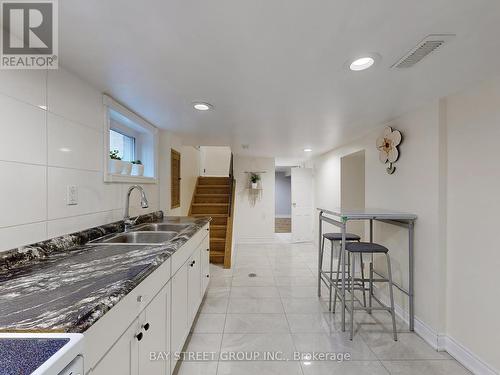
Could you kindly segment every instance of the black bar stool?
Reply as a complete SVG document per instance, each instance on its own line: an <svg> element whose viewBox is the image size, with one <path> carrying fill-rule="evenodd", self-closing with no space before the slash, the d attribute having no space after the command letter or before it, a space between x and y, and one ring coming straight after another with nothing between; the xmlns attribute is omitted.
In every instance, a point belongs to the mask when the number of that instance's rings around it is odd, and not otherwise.
<svg viewBox="0 0 500 375"><path fill-rule="evenodd" d="M350 305L348 307L344 297L345 308L350 312L351 322L350 338L353 339L354 331L354 310L362 310L370 312L373 310L382 310L389 311L392 317L393 333L394 340L397 341L396 325L395 318L393 287L391 263L387 248L379 244L367 242L350 242L345 244L345 247L348 257L351 261L352 268L346 283L346 288L349 287L349 293L351 294ZM354 293L355 275L355 254L359 254L361 259L363 254L385 254L387 263L388 275L387 279L382 278L374 280L373 275L373 263L370 261L369 290L369 305L367 308L365 303L364 307L356 308L354 306L355 297ZM387 282L389 285L390 300L391 306L389 307L383 304L378 298L373 295L373 282ZM372 298L376 300L381 307L372 307ZM362 274L362 282L364 286L365 280Z"/></svg>
<svg viewBox="0 0 500 375"><path fill-rule="evenodd" d="M332 311L332 287L333 283L339 284L340 280L341 246L339 246L337 268L337 272L333 271L333 255L335 242L341 244L342 238L342 233L324 233L322 240L322 249L319 260L321 273L320 277L322 277L324 273L328 274L329 302L329 311ZM330 256L330 267L329 271L325 272L323 270L324 246L325 244L325 239L331 241ZM350 233L345 233L346 243L349 241L359 241L362 239L358 235ZM336 301L337 297L337 288L335 288L335 298L333 308L333 312L335 312ZM336 275L336 279L334 282L333 277L334 272ZM365 307L366 305L366 299L364 296L365 300ZM364 272L363 277L364 279ZM364 287L363 292L364 294Z"/></svg>

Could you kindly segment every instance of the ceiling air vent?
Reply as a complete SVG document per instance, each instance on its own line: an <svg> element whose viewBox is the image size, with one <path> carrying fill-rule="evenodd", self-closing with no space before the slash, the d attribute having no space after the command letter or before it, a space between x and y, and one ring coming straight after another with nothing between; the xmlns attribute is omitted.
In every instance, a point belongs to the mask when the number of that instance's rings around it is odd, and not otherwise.
<svg viewBox="0 0 500 375"><path fill-rule="evenodd" d="M414 48L410 51L396 63L391 68L409 68L415 65L444 44L452 39L456 35L450 34L434 34L428 36L422 41Z"/></svg>

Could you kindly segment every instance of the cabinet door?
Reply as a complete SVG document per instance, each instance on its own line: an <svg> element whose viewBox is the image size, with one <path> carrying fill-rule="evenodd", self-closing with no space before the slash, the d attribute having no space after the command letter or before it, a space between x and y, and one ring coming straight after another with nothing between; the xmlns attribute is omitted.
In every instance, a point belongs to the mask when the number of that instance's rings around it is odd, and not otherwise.
<svg viewBox="0 0 500 375"><path fill-rule="evenodd" d="M187 308L188 304L187 299L188 293L187 289L188 281L188 275L187 264L184 264L177 272L171 280L172 293L171 304L171 343L172 359L176 352L180 352L181 351L188 333L188 312ZM172 366L176 365L172 362Z"/></svg>
<svg viewBox="0 0 500 375"><path fill-rule="evenodd" d="M138 368L138 347L139 341L137 336L141 330L137 319L132 324L112 347L96 366L91 373L93 375L107 375L111 374L130 375L139 375Z"/></svg>
<svg viewBox="0 0 500 375"><path fill-rule="evenodd" d="M169 346L170 336L169 328L170 316L170 283L168 283L151 302L146 308L141 323L143 338L139 343L139 371L140 375L165 375L170 366L168 354L170 350ZM153 358L150 353L154 353Z"/></svg>
<svg viewBox="0 0 500 375"><path fill-rule="evenodd" d="M195 251L187 263L188 267L188 320L190 327L195 317L199 307L201 300L201 270L200 253L199 251Z"/></svg>
<svg viewBox="0 0 500 375"><path fill-rule="evenodd" d="M202 243L199 250L200 254L201 266L201 294L202 298L205 293L209 283L210 278L209 259L209 245L204 243Z"/></svg>

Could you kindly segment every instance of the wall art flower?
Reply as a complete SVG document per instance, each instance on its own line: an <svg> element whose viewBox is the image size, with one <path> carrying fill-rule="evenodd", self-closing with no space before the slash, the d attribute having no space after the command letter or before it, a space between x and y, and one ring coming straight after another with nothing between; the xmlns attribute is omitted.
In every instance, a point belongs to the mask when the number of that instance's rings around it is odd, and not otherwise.
<svg viewBox="0 0 500 375"><path fill-rule="evenodd" d="M393 174L397 168L393 164L398 160L399 156L399 152L398 147L402 140L402 135L400 131L394 130L388 126L384 130L382 135L378 139L377 137L376 146L379 151L379 158L381 162L385 164L390 163L386 170L388 174Z"/></svg>

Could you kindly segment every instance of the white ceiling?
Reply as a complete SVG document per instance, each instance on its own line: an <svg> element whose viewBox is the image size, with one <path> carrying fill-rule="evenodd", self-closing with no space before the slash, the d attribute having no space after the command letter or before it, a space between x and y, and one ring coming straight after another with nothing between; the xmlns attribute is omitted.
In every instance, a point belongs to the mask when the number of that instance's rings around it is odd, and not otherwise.
<svg viewBox="0 0 500 375"><path fill-rule="evenodd" d="M64 0L60 3L60 62L64 66L123 103L159 127L182 133L195 145L231 145L236 153L301 159L305 147L312 147L316 155L360 135L370 128L430 101L500 72L500 51L498 40L500 33L500 0L425 0L411 1L389 0L142 0ZM430 33L455 33L457 38L410 70L391 70L390 66ZM379 53L382 58L377 66L367 71L354 73L344 68L347 60L365 53ZM208 101L216 107L212 112L197 112L192 109L192 101ZM249 150L241 150L241 144L250 144Z"/></svg>

